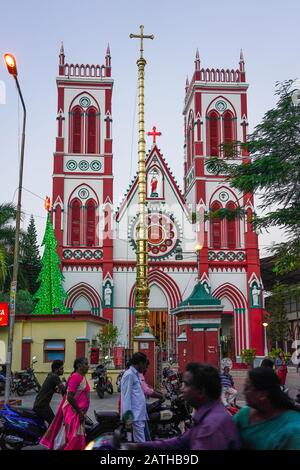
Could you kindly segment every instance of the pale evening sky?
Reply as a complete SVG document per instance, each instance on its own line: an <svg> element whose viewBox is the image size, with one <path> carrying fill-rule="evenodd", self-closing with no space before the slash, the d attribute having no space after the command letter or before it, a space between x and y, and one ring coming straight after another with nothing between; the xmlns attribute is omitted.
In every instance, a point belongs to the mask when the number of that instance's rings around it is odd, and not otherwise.
<svg viewBox="0 0 300 470"><path fill-rule="evenodd" d="M192 77L196 47L200 50L201 67L238 68L240 47L244 52L247 80L250 85L248 95L248 108L249 130L259 123L265 112L275 104L274 89L276 81L299 77L300 2L272 0L244 2L237 0L206 2L199 0L182 1L176 0L113 0L106 2L100 0L26 1L2 1L0 39L0 53L11 52L17 57L20 82L27 108L27 122L24 179L23 208L26 216L22 224L26 228L31 212L35 215L40 241L44 230L46 216L43 201L46 194L51 195L52 158L55 147L57 103L56 77L58 68L58 55L62 40L64 45L67 63L103 63L107 44L110 44L114 82L113 101L114 203L118 204L136 170L137 155L136 148L137 134L135 101L136 101L138 41L129 39L129 33L138 33L140 24L144 24L146 34L155 34L155 41L145 41L146 73L146 131L156 125L162 135L159 139L159 146L182 188L183 164L183 120L182 113L186 75ZM18 176L18 129L21 129L22 115L14 83L1 59L0 68L0 91L6 88L6 101L0 105L0 151L1 173L0 202L15 201ZM260 236L261 255L272 241L279 240L279 230ZM152 144L148 137L147 146Z"/></svg>

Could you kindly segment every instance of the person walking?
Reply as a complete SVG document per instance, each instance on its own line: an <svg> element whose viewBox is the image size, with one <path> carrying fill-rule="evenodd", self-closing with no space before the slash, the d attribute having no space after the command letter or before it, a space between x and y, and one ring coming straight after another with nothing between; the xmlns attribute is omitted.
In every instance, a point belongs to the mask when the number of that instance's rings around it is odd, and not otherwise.
<svg viewBox="0 0 300 470"><path fill-rule="evenodd" d="M280 351L275 361L275 369L280 380L280 386L281 384L283 391L287 391L286 387L285 386L286 378L288 370L287 369L286 359L284 354L283 351Z"/></svg>
<svg viewBox="0 0 300 470"><path fill-rule="evenodd" d="M233 378L230 373L230 370L228 366L224 367L223 372L220 376L221 383L222 387L222 392L221 399L225 407L226 406L230 405L235 402L238 394L237 390L234 387L234 383Z"/></svg>
<svg viewBox="0 0 300 470"><path fill-rule="evenodd" d="M60 378L64 371L63 360L54 360L51 365L51 371L46 378L42 385L40 390L37 395L34 402L33 410L38 416L41 420L46 421L49 426L55 417L54 413L50 406L50 403L55 392L59 392L63 395L65 391L65 387Z"/></svg>
<svg viewBox="0 0 300 470"><path fill-rule="evenodd" d="M133 355L131 359L131 366L124 372L121 382L121 416L128 430L132 425L133 438L134 442L145 442L145 424L148 419L146 407L146 399L141 384L139 373L144 373L147 367L147 356L138 352Z"/></svg>
<svg viewBox="0 0 300 470"><path fill-rule="evenodd" d="M240 440L237 428L228 412L224 407L220 400L222 387L218 370L210 365L195 363L190 363L187 366L183 379L183 397L195 410L193 417L193 425L184 433L180 436L174 438L149 442L138 444L128 444L128 449L134 449L153 450L157 451L164 450L181 450L186 451L193 450L235 450L240 448Z"/></svg>
<svg viewBox="0 0 300 470"><path fill-rule="evenodd" d="M248 372L248 377L245 383L244 390L247 406L241 409L233 418L233 420L237 426L242 440L242 449L265 450L300 450L300 412L291 399L280 387L280 380L277 374L269 367L258 367Z"/></svg>
<svg viewBox="0 0 300 470"><path fill-rule="evenodd" d="M75 450L83 450L86 444L85 437L84 420L90 404L90 388L86 376L89 367L87 358L84 357L74 360L74 371L68 380L67 393L60 405L56 415L50 426L39 443L50 449Z"/></svg>

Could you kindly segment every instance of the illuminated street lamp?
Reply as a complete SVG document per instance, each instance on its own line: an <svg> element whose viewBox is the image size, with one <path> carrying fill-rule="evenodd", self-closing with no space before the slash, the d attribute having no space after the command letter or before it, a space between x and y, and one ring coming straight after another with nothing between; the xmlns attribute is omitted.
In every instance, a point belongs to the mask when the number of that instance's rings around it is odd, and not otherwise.
<svg viewBox="0 0 300 470"><path fill-rule="evenodd" d="M264 355L267 356L268 356L268 352L267 335L267 330L268 324L267 322L263 322L262 324L264 328Z"/></svg>
<svg viewBox="0 0 300 470"><path fill-rule="evenodd" d="M195 249L197 257L197 265L198 277L199 282L200 280L200 253L203 247L203 244L199 243L197 243L195 247Z"/></svg>
<svg viewBox="0 0 300 470"><path fill-rule="evenodd" d="M21 146L21 150L19 172L18 199L17 202L16 219L15 240L14 255L13 272L10 293L10 312L8 338L6 370L5 395L5 403L8 403L10 391L11 373L13 347L14 325L15 321L16 303L17 282L19 259L19 244L20 232L21 210L22 189L23 173L24 159L25 137L26 115L26 109L17 76L17 67L15 57L11 54L4 54L4 60L9 74L13 76L16 82L17 89L19 94L23 109L23 124Z"/></svg>

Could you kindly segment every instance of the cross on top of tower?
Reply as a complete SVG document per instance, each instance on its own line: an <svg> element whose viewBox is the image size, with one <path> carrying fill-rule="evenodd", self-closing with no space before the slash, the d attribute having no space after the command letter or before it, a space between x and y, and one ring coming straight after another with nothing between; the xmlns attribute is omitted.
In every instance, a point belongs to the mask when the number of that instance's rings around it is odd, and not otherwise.
<svg viewBox="0 0 300 470"><path fill-rule="evenodd" d="M157 136L161 136L163 134L160 132L158 132L157 133L155 125L154 127L153 125L152 132L148 132L147 135L149 136L153 136L153 144L156 144L156 138Z"/></svg>
<svg viewBox="0 0 300 470"><path fill-rule="evenodd" d="M146 39L154 39L154 35L143 35L144 27L143 25L140 25L140 35L130 34L129 38L137 38L141 39L140 48L140 57L143 58L143 50L144 52L143 45L143 40Z"/></svg>

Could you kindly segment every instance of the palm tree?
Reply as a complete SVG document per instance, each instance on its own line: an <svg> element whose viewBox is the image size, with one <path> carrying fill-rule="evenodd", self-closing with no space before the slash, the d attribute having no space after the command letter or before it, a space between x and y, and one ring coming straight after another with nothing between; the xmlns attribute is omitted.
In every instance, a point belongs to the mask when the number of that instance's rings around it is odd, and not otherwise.
<svg viewBox="0 0 300 470"><path fill-rule="evenodd" d="M2 203L0 206L0 289L2 289L5 279L7 275L8 267L8 257L13 254L15 238L15 227L11 224L16 218L16 209L14 204L10 203Z"/></svg>

